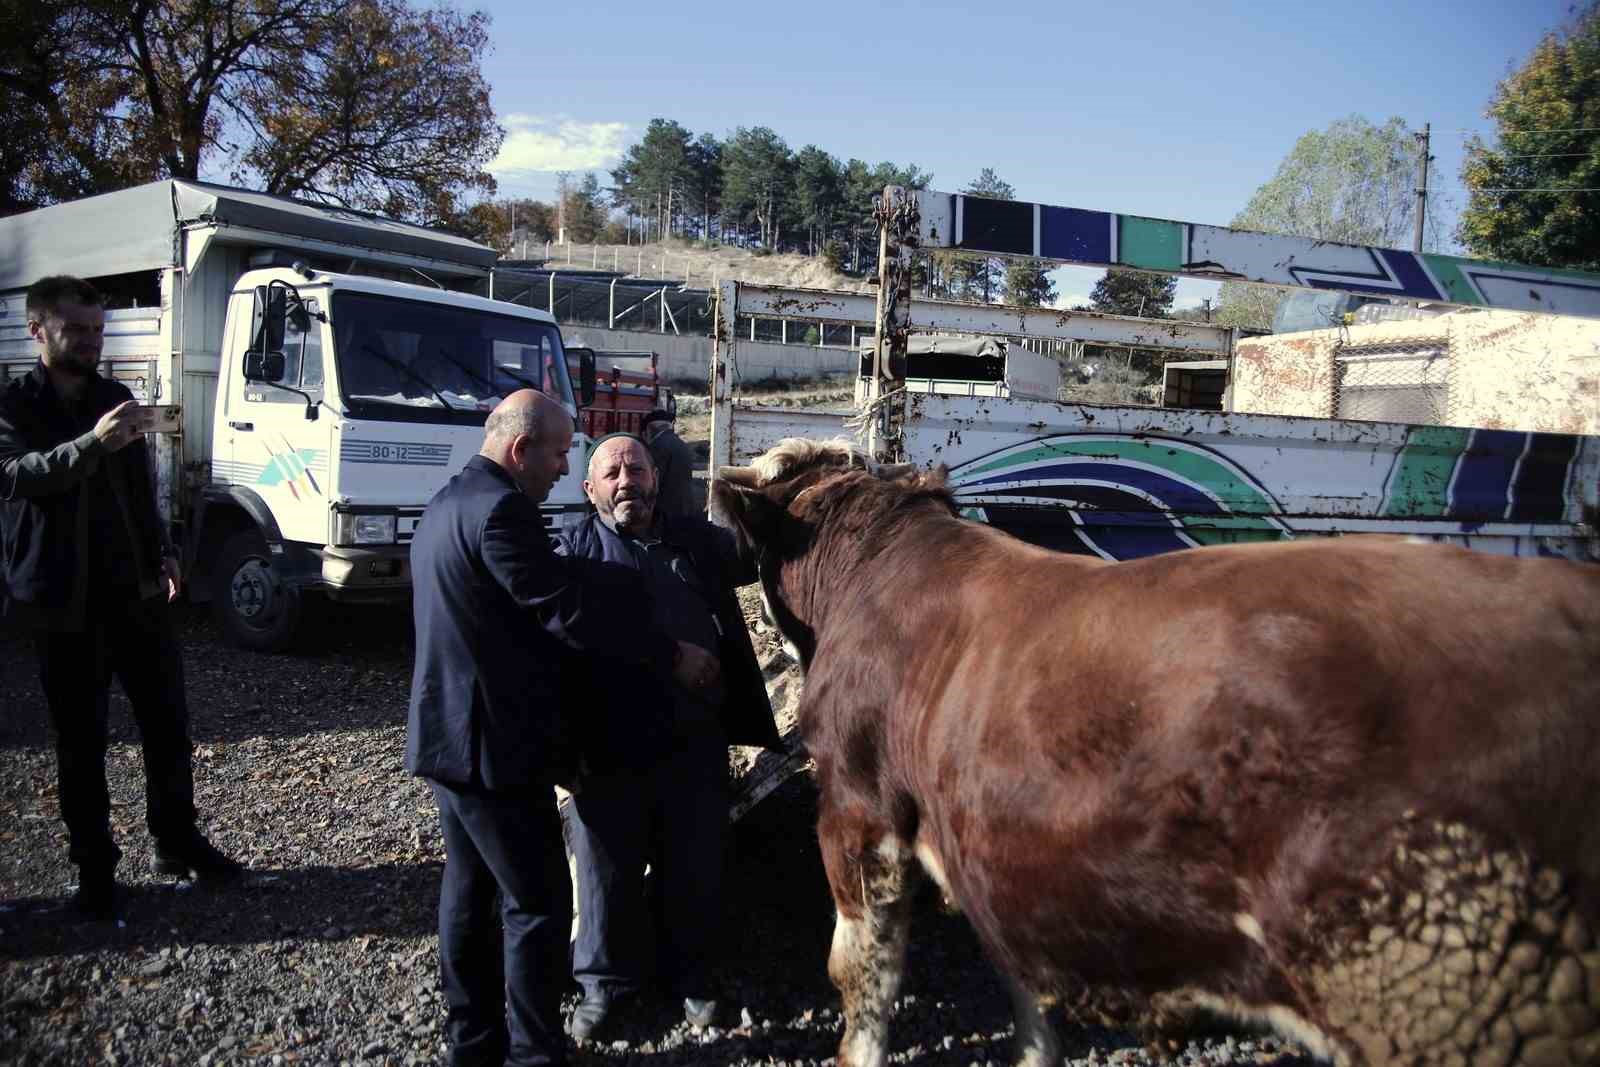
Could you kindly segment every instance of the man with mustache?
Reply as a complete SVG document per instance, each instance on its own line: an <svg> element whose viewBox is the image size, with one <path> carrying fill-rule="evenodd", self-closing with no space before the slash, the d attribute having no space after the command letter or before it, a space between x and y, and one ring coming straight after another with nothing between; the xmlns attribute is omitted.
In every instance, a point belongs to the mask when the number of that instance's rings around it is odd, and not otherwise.
<svg viewBox="0 0 1600 1067"><path fill-rule="evenodd" d="M741 553L733 534L695 515L669 515L658 510L656 469L644 441L626 433L602 437L591 454L584 489L596 512L563 537L563 551L574 557L605 561L636 569L650 585L653 620L674 639L716 651L720 667L683 686L646 669L616 670L595 678L592 692L604 705L594 710L592 729L607 742L586 746L588 768L570 808L570 842L577 864L579 929L573 948L573 973L585 992L570 1025L578 1040L595 1040L613 1018L614 1003L637 993L653 974L682 1002L686 1020L697 1029L710 1025L717 1013L715 971L722 925L722 874L728 811L728 744L779 746L763 679L732 589L757 579L754 559ZM654 922L647 908L643 884L646 863L654 877Z"/></svg>
<svg viewBox="0 0 1600 1067"><path fill-rule="evenodd" d="M167 608L180 589L179 562L157 510L146 449L135 420L137 406L126 386L98 375L105 325L104 301L91 285L71 276L42 278L29 289L24 303L30 334L40 346L39 364L0 393L0 545L4 546L5 578L0 614L34 630L41 681L56 736L60 806L69 837L69 855L80 871L74 903L87 918L113 918L116 910L115 868L122 855L110 832L105 760L109 685L113 673L120 679L140 732L146 783L146 822L156 844L155 872L226 879L240 875L241 865L217 850L195 826L190 742L181 655Z"/></svg>

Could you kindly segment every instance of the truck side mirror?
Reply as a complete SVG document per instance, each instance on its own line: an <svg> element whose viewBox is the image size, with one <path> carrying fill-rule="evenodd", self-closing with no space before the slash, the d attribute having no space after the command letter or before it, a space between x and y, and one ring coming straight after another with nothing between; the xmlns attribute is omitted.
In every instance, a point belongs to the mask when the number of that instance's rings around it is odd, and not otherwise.
<svg viewBox="0 0 1600 1067"><path fill-rule="evenodd" d="M273 381L282 377L284 362L282 352L284 346L288 308L288 289L282 285L256 286L254 297L254 327L251 344L246 354L245 375L248 380ZM277 375L271 375L267 357L277 354ZM253 368L257 373L252 374L251 356L260 357Z"/></svg>
<svg viewBox="0 0 1600 1067"><path fill-rule="evenodd" d="M596 395L596 357L594 349L581 347L565 349L569 358L576 354L578 361L579 393L578 407L582 408L592 406Z"/></svg>
<svg viewBox="0 0 1600 1067"><path fill-rule="evenodd" d="M244 378L248 381L276 384L284 378L286 367L286 359L282 350L263 352L252 349L245 353L243 364Z"/></svg>

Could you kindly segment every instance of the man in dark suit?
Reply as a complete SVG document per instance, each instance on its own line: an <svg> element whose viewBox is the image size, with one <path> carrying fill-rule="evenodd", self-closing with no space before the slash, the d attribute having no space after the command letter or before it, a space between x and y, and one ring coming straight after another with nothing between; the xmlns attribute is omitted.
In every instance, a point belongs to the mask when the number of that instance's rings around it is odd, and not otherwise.
<svg viewBox="0 0 1600 1067"><path fill-rule="evenodd" d="M136 422L138 406L126 386L98 374L106 317L100 293L81 279L59 275L42 279L29 288L25 303L29 333L40 344L40 361L30 373L11 381L0 394L0 616L34 631L41 681L56 739L61 814L68 830L70 859L80 868L76 908L88 918L112 918L117 906L114 872L122 854L111 835L105 761L111 676L120 679L140 733L146 784L146 821L155 843L155 872L224 880L241 875L241 865L215 848L197 827L181 651L168 612L181 587L178 559L158 512L144 438Z"/></svg>
<svg viewBox="0 0 1600 1067"><path fill-rule="evenodd" d="M654 620L675 638L717 650L723 681L707 685L679 685L648 663L617 667L592 688L605 701L593 710L610 742L593 750L582 788L570 805L570 834L579 885L579 928L573 951L573 971L585 994L572 1019L571 1033L580 1040L596 1040L614 1020L616 1001L635 995L652 975L681 1001L685 1019L696 1029L709 1025L718 1013L716 972L722 938L722 877L727 828L729 744L779 746L771 705L733 589L757 579L756 564L730 532L697 515L672 515L659 510L655 469L645 444L628 434L603 437L592 453L584 489L597 511L563 537L561 550L579 559L603 561L638 572L647 581ZM643 874L648 863L654 876L654 915L646 905Z"/></svg>
<svg viewBox="0 0 1600 1067"><path fill-rule="evenodd" d="M561 405L533 389L507 397L487 418L483 448L431 501L411 546L416 650L405 758L407 771L428 779L439 809L447 856L440 897L440 953L453 1064L533 1065L566 1063L558 1000L565 980L571 892L552 786L573 781L581 756L575 710L562 700L563 679L580 653L654 665L689 684L714 682L720 672L710 652L674 641L652 623L645 588L622 569L557 558L546 537L538 505L565 470L574 424Z"/></svg>

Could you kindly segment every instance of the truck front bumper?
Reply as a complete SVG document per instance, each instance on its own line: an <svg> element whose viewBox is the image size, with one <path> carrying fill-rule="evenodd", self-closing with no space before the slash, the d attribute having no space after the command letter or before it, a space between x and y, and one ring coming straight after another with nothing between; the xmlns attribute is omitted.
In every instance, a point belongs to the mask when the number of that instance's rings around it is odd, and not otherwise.
<svg viewBox="0 0 1600 1067"><path fill-rule="evenodd" d="M321 561L320 585L331 598L344 601L401 599L410 593L409 547L401 544L369 547L325 547L315 550Z"/></svg>

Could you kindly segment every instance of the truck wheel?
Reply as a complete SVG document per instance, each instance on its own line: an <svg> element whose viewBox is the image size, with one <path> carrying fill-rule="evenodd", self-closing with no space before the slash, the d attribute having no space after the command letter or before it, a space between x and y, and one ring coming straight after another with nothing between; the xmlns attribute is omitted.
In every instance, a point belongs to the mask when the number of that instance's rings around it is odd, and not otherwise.
<svg viewBox="0 0 1600 1067"><path fill-rule="evenodd" d="M258 531L247 530L233 535L224 543L214 571L213 610L226 638L236 645L258 651L281 651L288 646L299 621L302 604L301 590L283 583L273 567L264 540Z"/></svg>

